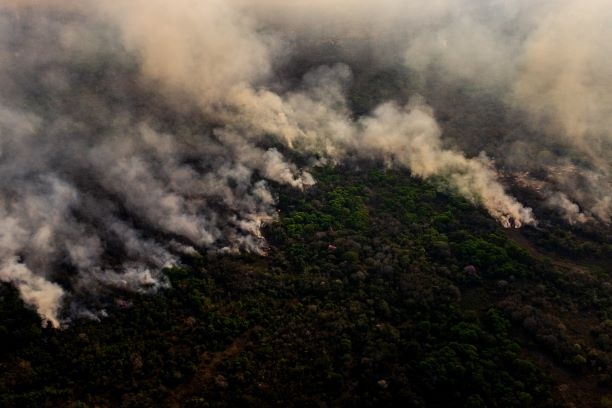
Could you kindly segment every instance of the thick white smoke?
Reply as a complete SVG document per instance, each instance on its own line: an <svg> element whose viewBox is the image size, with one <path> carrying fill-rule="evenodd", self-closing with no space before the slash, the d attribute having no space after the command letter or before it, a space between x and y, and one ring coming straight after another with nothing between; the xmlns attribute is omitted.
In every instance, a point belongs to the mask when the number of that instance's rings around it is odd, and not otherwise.
<svg viewBox="0 0 612 408"><path fill-rule="evenodd" d="M371 1L357 0L312 1L305 4L276 0L245 1L235 0L245 10L287 34L289 38L312 45L332 39L345 59L364 54L369 57L358 61L362 64L393 64L399 62L418 73L492 93L508 107L524 113L530 121L532 133L505 142L495 158L497 163L509 165L521 160L522 166L516 171L549 172L543 199L561 192L586 215L581 220L598 220L609 224L612 220L611 148L612 144L612 54L611 31L612 7L608 0L519 0L511 1L489 0L437 0L425 2L398 0ZM574 166L573 173L564 178L554 177L569 167ZM526 150L538 159L525 160ZM566 214L562 205L559 213Z"/></svg>
<svg viewBox="0 0 612 408"><path fill-rule="evenodd" d="M140 56L124 52L116 32L96 15L88 15L80 5L67 9L59 2L38 6L1 9L0 26L4 35L0 46L3 57L0 67L0 80L4 91L0 97L0 225L0 280L15 283L26 303L34 306L45 319L57 327L63 317L96 315L104 312L96 299L110 288L151 292L168 285L160 269L175 262L181 252L191 253L196 248L239 249L260 252L266 249L260 231L262 223L275 219L274 197L266 180L302 188L311 177L286 160L278 149L261 147L229 127L211 126L197 109L183 111L177 101L168 101L169 94L159 95L141 84L140 68L148 79L146 64L139 64ZM211 88L219 78L213 79L202 91Z"/></svg>
<svg viewBox="0 0 612 408"><path fill-rule="evenodd" d="M285 149L337 162L354 155L408 168L418 177L439 177L508 227L536 222L531 211L505 192L492 161L525 172L547 168L542 198L574 223L595 217L608 222L612 213L609 146L611 97L608 47L610 7L598 0L581 9L577 0L517 1L417 1L315 0L305 4L274 0L152 0L119 0L108 2L51 0L43 1L4 1L0 8L0 280L16 284L24 300L55 326L71 315L94 316L102 311L96 299L110 287L151 292L168 284L159 269L176 261L179 254L200 249L266 251L260 228L276 216L272 182L303 189L315 184L311 175L284 157ZM520 137L505 142L503 148L471 158L450 147L431 107L421 98L406 99L400 88L397 100L384 100L368 114L355 118L349 99L355 69L364 71L363 65L403 67L408 74L489 89L509 107L525 112L538 138ZM554 152L557 145L570 152L567 157ZM525 159L525 151L546 161ZM478 151L490 145L484 140Z"/></svg>

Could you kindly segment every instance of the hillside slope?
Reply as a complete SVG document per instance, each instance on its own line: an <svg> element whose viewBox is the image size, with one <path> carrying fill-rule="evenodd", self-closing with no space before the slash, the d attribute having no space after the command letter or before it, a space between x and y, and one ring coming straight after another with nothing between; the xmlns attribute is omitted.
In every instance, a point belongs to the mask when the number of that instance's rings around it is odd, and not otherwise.
<svg viewBox="0 0 612 408"><path fill-rule="evenodd" d="M2 286L0 329L6 342L1 354L0 405L8 407L74 406L123 407L175 406L458 406L601 406L612 398L610 383L612 288L610 277L610 246L567 230L564 242L590 246L593 259L581 264L553 250L550 230L504 230L483 212L435 183L425 183L404 172L382 170L377 164L359 163L359 169L319 168L316 173L318 184L303 193L279 187L280 221L265 227L269 247L266 256L210 253L200 257L183 259L183 266L166 270L173 287L153 296L116 292L104 299L108 317L98 321L81 321L61 330L42 328L36 314L24 308L12 288Z"/></svg>

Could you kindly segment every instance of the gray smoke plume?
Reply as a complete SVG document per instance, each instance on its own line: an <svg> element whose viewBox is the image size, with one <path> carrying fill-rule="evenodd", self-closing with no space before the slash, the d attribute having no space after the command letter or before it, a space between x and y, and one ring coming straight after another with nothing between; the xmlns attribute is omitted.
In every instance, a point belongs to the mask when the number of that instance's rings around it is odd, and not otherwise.
<svg viewBox="0 0 612 408"><path fill-rule="evenodd" d="M105 313L99 296L114 288L151 293L169 284L159 270L176 262L181 253L193 253L203 249L266 252L260 226L276 218L273 184L282 184L303 190L317 183L309 173L284 157L287 150L333 163L355 155L409 168L416 177L441 177L452 188L486 210L506 227L536 223L532 211L507 193L498 178L497 165L512 173L526 186L537 185L543 201L574 223L596 218L609 223L612 210L609 146L612 102L610 86L609 18L612 8L598 0L581 9L577 0L519 1L416 1L316 0L303 4L274 0L118 0L106 2L59 0L34 1L4 0L0 6L0 280L14 283L27 303L55 326L76 316L94 317ZM447 138L432 106L414 90L426 95L434 79L493 97L525 122L503 140ZM400 89L373 104L371 111L356 117L350 94L364 72L393 68L422 84L416 89ZM466 146L475 153L466 156L458 146Z"/></svg>
<svg viewBox="0 0 612 408"><path fill-rule="evenodd" d="M285 32L294 41L317 43L332 39L345 60L366 54L368 59L357 62L371 65L392 65L398 63L432 81L463 86L462 91L494 96L510 111L521 113L523 122L503 140L462 141L472 149L483 149L494 156L496 163L517 174L527 171L540 182L546 182L542 199L561 193L585 215L580 220L612 221L612 184L611 177L612 155L612 54L611 31L612 7L608 0L544 0L535 2L530 0L503 1L497 0L437 0L425 2L396 0L373 2L365 0L312 1L305 4L275 0L235 1L250 13ZM560 214L566 214L565 207L558 201Z"/></svg>

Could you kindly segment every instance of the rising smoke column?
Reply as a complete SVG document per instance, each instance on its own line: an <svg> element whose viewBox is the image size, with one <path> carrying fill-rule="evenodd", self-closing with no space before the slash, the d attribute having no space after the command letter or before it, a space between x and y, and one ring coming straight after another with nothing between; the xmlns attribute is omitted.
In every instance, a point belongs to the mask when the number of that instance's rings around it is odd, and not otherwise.
<svg viewBox="0 0 612 408"><path fill-rule="evenodd" d="M582 40L590 46L571 62L543 50L560 47L554 33L602 19L610 11L603 1L594 1L574 26L571 17L577 6L575 1L516 2L511 5L494 1L427 2L388 0L374 4L364 0L311 1L307 6L273 0L85 1L7 1L0 6L0 218L0 280L15 283L24 300L54 325L78 315L94 317L102 311L100 296L113 287L151 293L169 284L159 270L176 262L180 253L202 249L266 251L259 227L275 219L274 182L304 190L315 183L310 174L282 156L286 149L338 162L355 155L409 168L417 177L438 177L507 226L534 223L532 212L506 193L492 163L507 163L527 171L547 165L551 170L545 182L547 204L559 208L574 223L594 217L610 221L610 163L604 152L611 144L605 117L610 107L605 45L597 42L606 32L603 26ZM486 152L471 158L449 147L432 108L422 99L383 101L365 116L355 118L348 99L353 79L353 68L365 61L378 67L403 65L408 72L444 74L448 81L491 87L508 106L525 111L542 139L519 138L491 160ZM312 61L331 39L337 47L337 61L314 65L300 78L283 78L282 72L294 61ZM534 151L534 157L548 157L548 161L518 160L516 152ZM555 142L572 152L567 157L550 153ZM587 110L578 102L561 102L572 95L589 102ZM568 178L558 169L574 169Z"/></svg>
<svg viewBox="0 0 612 408"><path fill-rule="evenodd" d="M612 220L612 131L612 51L610 25L612 7L608 0L545 0L536 2L529 0L504 1L492 0L436 0L427 2L396 0L373 2L366 0L314 0L307 4L274 0L247 1L236 0L248 13L288 34L290 39L311 44L323 43L331 37L345 59L356 61L358 65L394 66L400 64L424 77L469 89L483 89L482 93L503 102L508 110L521 112L519 128L526 123L530 129L502 142L502 146L493 148L498 141L469 141L471 150L486 149L488 154L495 154L495 162L518 174L530 172L531 184L541 186L541 198L557 209L561 215L568 214L565 204L569 201L583 215L578 222L597 220L609 224ZM549 199L564 194L566 200ZM566 219L571 222L576 218L568 215Z"/></svg>
<svg viewBox="0 0 612 408"><path fill-rule="evenodd" d="M169 284L160 269L177 261L178 254L201 248L263 252L265 247L259 227L275 218L275 200L267 180L302 188L302 180L312 183L311 177L286 161L278 150L258 147L251 140L229 128L210 126L198 106L183 109L180 100L156 93L151 83L143 84L138 56L125 51L116 31L84 5L67 7L63 2L51 2L43 6L18 4L0 9L1 49L0 81L3 91L0 97L0 220L0 280L14 283L26 303L34 307L48 321L56 327L63 318L81 316L94 317L104 310L98 298L112 288L151 293Z"/></svg>

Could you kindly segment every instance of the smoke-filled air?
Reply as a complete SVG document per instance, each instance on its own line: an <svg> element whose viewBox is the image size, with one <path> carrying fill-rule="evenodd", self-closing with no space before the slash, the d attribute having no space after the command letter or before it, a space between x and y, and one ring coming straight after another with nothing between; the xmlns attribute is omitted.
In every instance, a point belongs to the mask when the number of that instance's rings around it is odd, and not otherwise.
<svg viewBox="0 0 612 408"><path fill-rule="evenodd" d="M305 2L283 0L115 0L111 1L55 0L0 0L0 280L16 285L24 301L55 327L81 317L97 318L104 315L103 294L116 289L151 293L169 285L162 268L176 263L181 255L207 251L249 251L264 254L267 246L260 227L277 219L277 190L282 184L301 191L317 187L312 168L364 160L395 168L406 168L416 177L435 180L482 208L506 228L537 224L537 212L511 194L511 183L532 189L538 205L554 211L568 223L611 222L612 212L612 24L612 8L606 0L475 0L313 0ZM438 92L442 86L472 93L483 108L508 110L511 133L461 135L447 130L440 111L454 105ZM362 79L374 72L392 72L402 81L378 83L381 89L369 103L356 103Z"/></svg>

